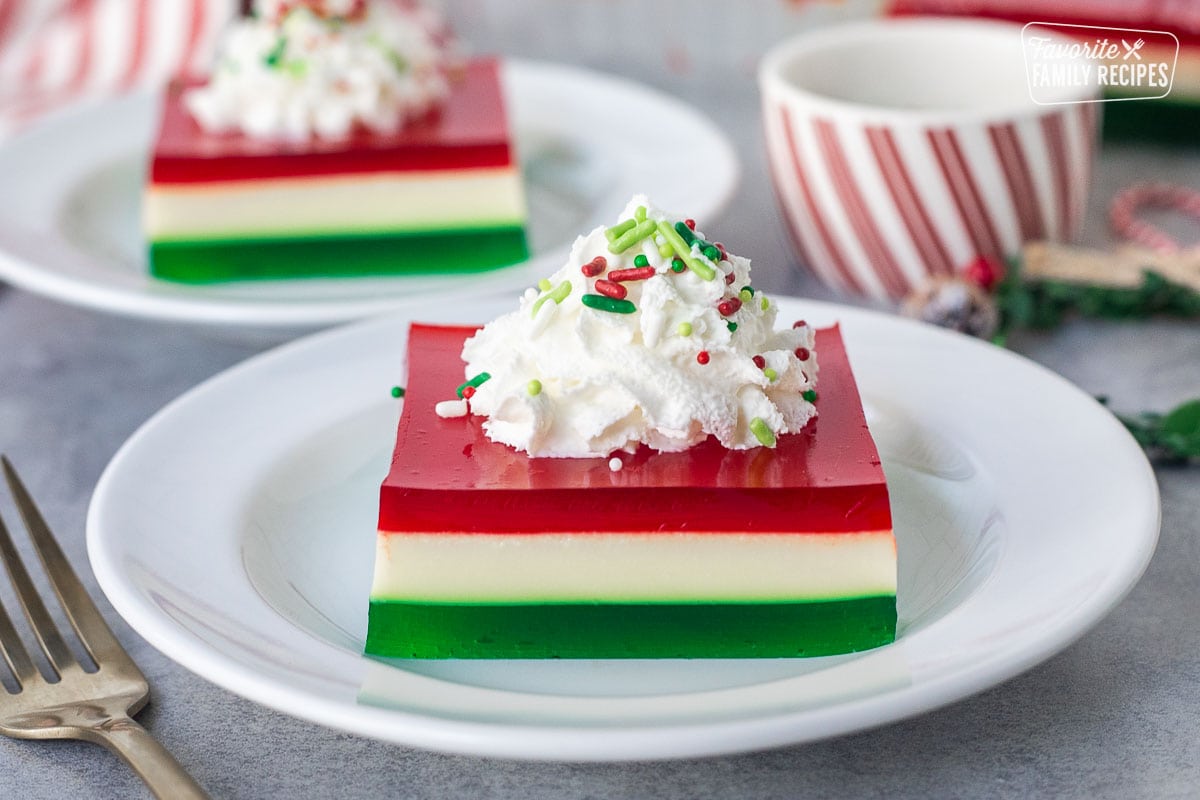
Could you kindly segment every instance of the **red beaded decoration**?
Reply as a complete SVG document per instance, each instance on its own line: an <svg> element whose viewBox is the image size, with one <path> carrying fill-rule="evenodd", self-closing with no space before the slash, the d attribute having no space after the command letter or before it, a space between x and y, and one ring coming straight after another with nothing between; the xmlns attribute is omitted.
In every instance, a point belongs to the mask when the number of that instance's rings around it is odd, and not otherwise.
<svg viewBox="0 0 1200 800"><path fill-rule="evenodd" d="M766 364L764 357L760 355L755 355L752 360L756 366L760 369L765 368Z"/></svg>
<svg viewBox="0 0 1200 800"><path fill-rule="evenodd" d="M608 278L613 281L633 281L649 279L655 275L656 271L654 267L645 267L615 270L608 275Z"/></svg>
<svg viewBox="0 0 1200 800"><path fill-rule="evenodd" d="M696 358L697 362L703 365L708 364L710 360L710 356L708 352L703 350L698 352Z"/></svg>
<svg viewBox="0 0 1200 800"><path fill-rule="evenodd" d="M799 361L807 361L811 355L809 350L804 347L798 347L794 352Z"/></svg>
<svg viewBox="0 0 1200 800"><path fill-rule="evenodd" d="M968 263L962 270L962 274L965 280L978 286L986 291L990 291L1003 277L1005 270L1003 263L997 259L984 256L980 256Z"/></svg>
<svg viewBox="0 0 1200 800"><path fill-rule="evenodd" d="M470 400L476 392L476 387L468 385L469 386L464 387L461 395L464 400Z"/></svg>
<svg viewBox="0 0 1200 800"><path fill-rule="evenodd" d="M684 220L684 224L691 230L694 231L696 228L696 223L694 219L689 218Z"/></svg>
<svg viewBox="0 0 1200 800"><path fill-rule="evenodd" d="M591 261L581 266L581 272L587 277L594 277L602 273L607 266L607 262L604 256L597 256Z"/></svg>
<svg viewBox="0 0 1200 800"><path fill-rule="evenodd" d="M720 314L727 317L732 315L738 311L742 306L740 299L736 298L727 298L719 303L717 307Z"/></svg>
<svg viewBox="0 0 1200 800"><path fill-rule="evenodd" d="M594 287L595 291L600 294L618 300L624 299L627 295L627 291L626 287L611 280L601 279L595 282Z"/></svg>
<svg viewBox="0 0 1200 800"><path fill-rule="evenodd" d="M799 320L794 322L792 327L795 329L808 326L805 320Z"/></svg>

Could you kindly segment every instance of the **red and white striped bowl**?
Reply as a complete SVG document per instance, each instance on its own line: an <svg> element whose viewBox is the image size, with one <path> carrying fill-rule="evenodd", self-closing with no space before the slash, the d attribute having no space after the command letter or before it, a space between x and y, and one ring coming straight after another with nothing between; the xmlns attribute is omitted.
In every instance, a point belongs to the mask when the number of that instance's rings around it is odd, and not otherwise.
<svg viewBox="0 0 1200 800"><path fill-rule="evenodd" d="M759 71L765 131L772 178L787 227L802 259L825 283L845 292L883 299L902 297L934 276L949 275L978 256L1008 258L1027 240L1071 241L1077 235L1085 210L1099 117L1093 89L1061 88L1063 104L1035 105L1028 92L1019 26L985 21L917 19L875 21L819 30L788 41L766 54Z"/></svg>

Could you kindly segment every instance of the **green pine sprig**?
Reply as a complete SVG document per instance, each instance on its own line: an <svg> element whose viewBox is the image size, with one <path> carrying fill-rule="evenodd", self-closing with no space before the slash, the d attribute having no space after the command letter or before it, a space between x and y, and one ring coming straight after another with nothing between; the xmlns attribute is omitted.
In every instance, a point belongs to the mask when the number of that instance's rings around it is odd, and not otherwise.
<svg viewBox="0 0 1200 800"><path fill-rule="evenodd" d="M1142 447L1155 459L1165 463L1183 464L1190 462L1200 462L1200 397L1180 404L1165 414L1146 412L1131 416L1118 413L1116 415ZM1101 397L1100 401L1107 405L1107 398Z"/></svg>
<svg viewBox="0 0 1200 800"><path fill-rule="evenodd" d="M1001 336L1017 328L1049 329L1056 327L1071 315L1112 319L1142 319L1159 315L1200 320L1200 293L1187 286L1173 282L1150 270L1144 270L1142 283L1137 288L1128 288L1074 283L1052 280L1022 281L1018 264L1012 263L1005 278L997 287L995 298L1001 317Z"/></svg>
<svg viewBox="0 0 1200 800"><path fill-rule="evenodd" d="M995 299L1001 318L999 332L993 340L1003 347L1011 330L1026 328L1045 330L1055 328L1072 315L1117 320L1142 319L1160 315L1200 321L1200 294L1187 286L1175 283L1150 270L1144 270L1142 283L1136 289L1048 280L1022 281L1018 261L1009 262L1005 277L996 288ZM1144 412L1132 415L1113 412L1151 457L1159 462L1181 464L1200 462L1200 398L1184 402L1166 413ZM1107 397L1099 400L1107 405Z"/></svg>

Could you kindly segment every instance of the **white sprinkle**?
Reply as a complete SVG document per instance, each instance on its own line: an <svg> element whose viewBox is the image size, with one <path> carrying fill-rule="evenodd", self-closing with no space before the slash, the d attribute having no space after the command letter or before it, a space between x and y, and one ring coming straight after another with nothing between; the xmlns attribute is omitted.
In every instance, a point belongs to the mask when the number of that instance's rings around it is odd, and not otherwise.
<svg viewBox="0 0 1200 800"><path fill-rule="evenodd" d="M437 402L435 406L435 413L442 418L456 418L466 416L468 411L467 401L462 399Z"/></svg>
<svg viewBox="0 0 1200 800"><path fill-rule="evenodd" d="M558 304L552 300L547 300L538 310L537 314L533 319L530 331L530 337L534 338L540 335L547 327L551 319L557 312L558 308Z"/></svg>
<svg viewBox="0 0 1200 800"><path fill-rule="evenodd" d="M612 472L619 472L623 468L623 464L622 460L618 457L612 457L608 463L609 467Z"/></svg>
<svg viewBox="0 0 1200 800"><path fill-rule="evenodd" d="M535 300L539 295L539 291L535 288L531 287L526 289L523 295L524 299L531 302Z"/></svg>

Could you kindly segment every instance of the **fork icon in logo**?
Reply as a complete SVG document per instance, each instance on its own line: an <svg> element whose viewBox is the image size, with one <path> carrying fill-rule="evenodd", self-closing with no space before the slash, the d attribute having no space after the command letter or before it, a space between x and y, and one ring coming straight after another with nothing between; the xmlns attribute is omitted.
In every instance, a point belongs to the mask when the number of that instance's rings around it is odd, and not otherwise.
<svg viewBox="0 0 1200 800"><path fill-rule="evenodd" d="M1131 46L1126 40L1122 39L1121 42L1126 51L1123 57L1123 60L1127 60L1132 56L1138 60L1142 60L1142 56L1138 52L1145 44L1144 39L1138 38Z"/></svg>

